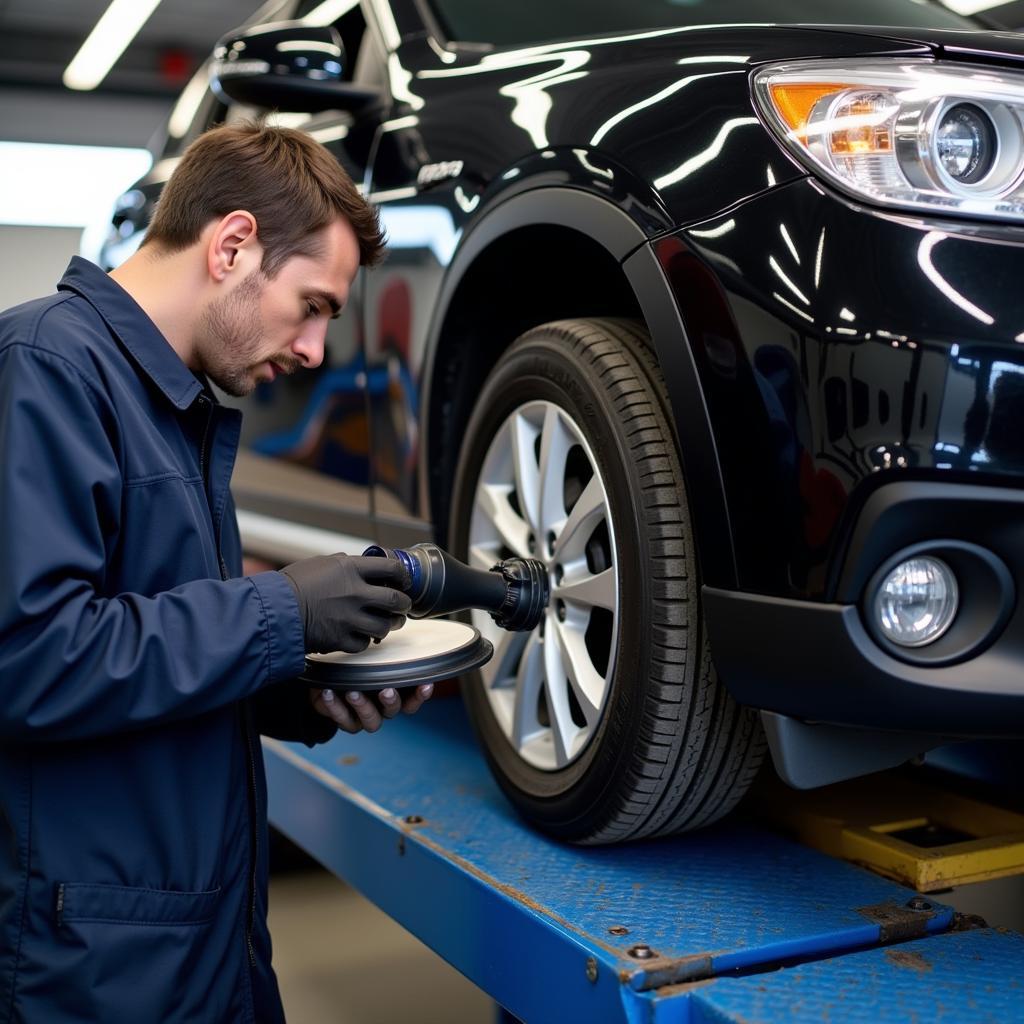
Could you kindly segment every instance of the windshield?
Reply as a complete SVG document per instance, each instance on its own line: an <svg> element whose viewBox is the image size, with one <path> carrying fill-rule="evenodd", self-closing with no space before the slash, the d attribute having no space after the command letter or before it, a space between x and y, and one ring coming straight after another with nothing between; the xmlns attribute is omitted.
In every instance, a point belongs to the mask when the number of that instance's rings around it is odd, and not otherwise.
<svg viewBox="0 0 1024 1024"><path fill-rule="evenodd" d="M434 9L449 39L488 43L503 46L638 30L714 24L764 23L793 24L834 24L975 30L985 27L930 0L744 0L556 0L518 0L513 4L493 3L480 0L433 0Z"/></svg>

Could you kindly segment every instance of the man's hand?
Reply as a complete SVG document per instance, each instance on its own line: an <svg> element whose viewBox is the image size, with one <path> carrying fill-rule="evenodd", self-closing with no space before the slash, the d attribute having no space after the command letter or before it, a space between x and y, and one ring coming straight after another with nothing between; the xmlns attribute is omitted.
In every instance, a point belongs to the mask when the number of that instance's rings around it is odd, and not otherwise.
<svg viewBox="0 0 1024 1024"><path fill-rule="evenodd" d="M316 711L333 720L342 731L353 734L363 730L371 733L377 731L385 718L393 718L401 712L413 715L433 693L433 683L400 689L388 688L375 693L347 692L343 698L329 689L322 690L310 689L310 697Z"/></svg>
<svg viewBox="0 0 1024 1024"><path fill-rule="evenodd" d="M289 581L295 591L303 621L306 652L329 652L338 650L357 654L368 646L371 638L382 639L390 631L401 627L411 607L411 599L402 589L409 584L409 572L398 559L338 554L312 557L291 564L280 570Z"/></svg>

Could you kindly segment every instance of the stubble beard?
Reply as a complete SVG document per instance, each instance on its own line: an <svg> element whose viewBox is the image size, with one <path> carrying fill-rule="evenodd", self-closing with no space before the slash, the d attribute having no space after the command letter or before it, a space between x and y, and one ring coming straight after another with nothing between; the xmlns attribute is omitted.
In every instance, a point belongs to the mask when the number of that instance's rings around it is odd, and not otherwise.
<svg viewBox="0 0 1024 1024"><path fill-rule="evenodd" d="M262 347L264 334L260 313L260 301L265 281L262 271L253 270L232 293L211 303L201 318L200 368L224 392L235 397L243 397L251 393L256 386L255 357Z"/></svg>

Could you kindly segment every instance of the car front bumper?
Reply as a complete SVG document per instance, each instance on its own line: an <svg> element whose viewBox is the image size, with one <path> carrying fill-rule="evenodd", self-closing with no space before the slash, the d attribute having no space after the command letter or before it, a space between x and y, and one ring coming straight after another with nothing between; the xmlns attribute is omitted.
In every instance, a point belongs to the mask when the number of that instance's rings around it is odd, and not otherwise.
<svg viewBox="0 0 1024 1024"><path fill-rule="evenodd" d="M865 502L842 563L836 597L832 602L804 601L704 587L703 596L714 661L725 683L740 702L802 719L861 727L956 736L1017 735L1024 731L1024 606L1018 597L1019 581L1024 579L1024 490L957 483L906 481L880 486ZM930 647L900 651L872 630L871 597L880 570L909 553L931 552L953 564L960 590L960 609L948 633Z"/></svg>

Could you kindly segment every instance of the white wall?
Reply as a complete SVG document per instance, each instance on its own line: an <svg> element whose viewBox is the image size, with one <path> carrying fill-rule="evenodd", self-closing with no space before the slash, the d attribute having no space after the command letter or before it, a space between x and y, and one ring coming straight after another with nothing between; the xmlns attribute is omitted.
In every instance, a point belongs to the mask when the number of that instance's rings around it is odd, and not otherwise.
<svg viewBox="0 0 1024 1024"><path fill-rule="evenodd" d="M160 128L171 107L171 101L146 97L114 97L89 93L72 93L67 90L53 91L0 87L0 139L31 142L138 147L145 147Z"/></svg>
<svg viewBox="0 0 1024 1024"><path fill-rule="evenodd" d="M53 292L71 257L78 252L82 229L75 227L33 227L0 225L0 309L6 309L21 302Z"/></svg>
<svg viewBox="0 0 1024 1024"><path fill-rule="evenodd" d="M32 142L144 147L161 125L171 106L171 100L144 97L111 97L88 93L72 94L66 91L0 87L0 140ZM81 227L28 227L0 224L0 310L29 299L52 293L71 256L78 252L82 234Z"/></svg>

